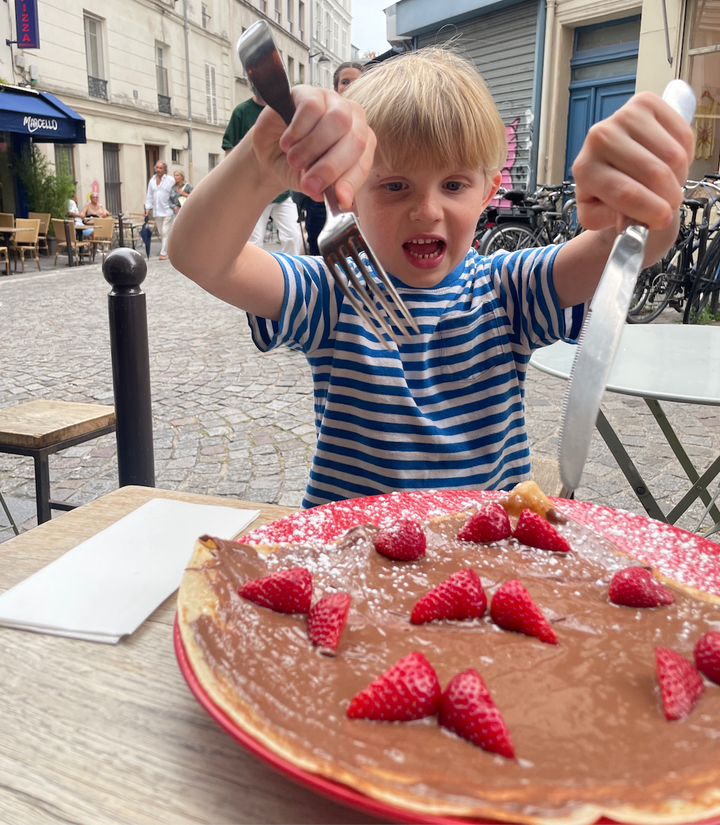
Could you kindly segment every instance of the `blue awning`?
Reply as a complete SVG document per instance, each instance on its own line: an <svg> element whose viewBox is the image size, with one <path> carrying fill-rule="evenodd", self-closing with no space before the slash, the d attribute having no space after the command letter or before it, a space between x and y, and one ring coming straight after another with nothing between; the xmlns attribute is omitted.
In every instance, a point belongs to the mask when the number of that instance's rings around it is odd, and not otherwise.
<svg viewBox="0 0 720 825"><path fill-rule="evenodd" d="M0 86L0 131L12 132L26 135L36 142L69 143L86 143L84 119L68 106L50 93L17 87Z"/></svg>

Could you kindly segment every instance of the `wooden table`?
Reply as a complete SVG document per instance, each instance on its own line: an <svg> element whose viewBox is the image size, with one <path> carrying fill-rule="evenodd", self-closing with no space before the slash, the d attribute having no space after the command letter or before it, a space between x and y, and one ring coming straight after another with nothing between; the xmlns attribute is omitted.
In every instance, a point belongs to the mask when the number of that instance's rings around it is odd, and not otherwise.
<svg viewBox="0 0 720 825"><path fill-rule="evenodd" d="M48 399L37 399L0 410L0 452L33 457L35 472L36 500L38 525L51 519L51 509L62 510L75 509L76 505L50 500L49 455L115 431L116 427L114 406L57 401Z"/></svg>
<svg viewBox="0 0 720 825"><path fill-rule="evenodd" d="M191 694L178 668L173 648L174 594L132 635L114 646L0 628L0 821L20 825L27 823L102 823L163 825L253 823L375 823L376 819L330 801L289 781L247 753L210 719ZM292 508L139 487L122 488L0 544L0 591L4 591L154 497L261 510L261 514L248 530L293 512Z"/></svg>

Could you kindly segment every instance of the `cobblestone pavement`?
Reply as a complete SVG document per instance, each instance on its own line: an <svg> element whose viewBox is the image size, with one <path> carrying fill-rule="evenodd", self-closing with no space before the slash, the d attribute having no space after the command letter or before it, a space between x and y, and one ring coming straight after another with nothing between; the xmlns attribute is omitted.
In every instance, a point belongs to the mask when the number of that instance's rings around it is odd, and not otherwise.
<svg viewBox="0 0 720 825"><path fill-rule="evenodd" d="M211 297L174 270L169 262L150 259L144 289L147 296L157 487L299 506L313 449L312 391L309 370L302 355L283 350L261 355L253 347L243 313ZM0 407L38 397L110 404L113 399L106 298L109 288L98 264L0 278ZM607 393L602 407L667 512L689 484L644 401ZM117 465L114 434L68 449L50 458L52 498L81 505L117 487ZM527 419L533 454L555 458L565 382L530 369L527 384ZM642 508L597 433L577 498L643 513ZM666 404L667 414L696 465L703 469L720 453L720 411L690 405ZM35 525L33 462L30 458L0 454L0 488L23 530ZM695 530L702 510L698 505L680 523ZM0 509L0 542L13 536ZM673 322L679 317L673 313L663 320Z"/></svg>

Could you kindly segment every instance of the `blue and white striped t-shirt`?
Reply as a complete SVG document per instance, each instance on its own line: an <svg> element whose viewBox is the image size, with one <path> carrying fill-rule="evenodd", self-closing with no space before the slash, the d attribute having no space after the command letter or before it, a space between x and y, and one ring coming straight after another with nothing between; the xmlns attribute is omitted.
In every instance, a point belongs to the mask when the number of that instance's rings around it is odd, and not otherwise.
<svg viewBox="0 0 720 825"><path fill-rule="evenodd" d="M303 504L306 508L331 501L403 490L432 489L508 489L529 476L530 466L523 403L525 373L532 350L559 340L577 338L587 306L561 311L552 281L552 265L558 246L480 257L473 249L458 267L433 288L411 288L393 277L393 282L422 331L388 352L365 327L334 283L321 258L276 254L286 281L286 293L279 322L248 316L255 344L263 352L283 344L304 353L312 369L317 444Z"/></svg>

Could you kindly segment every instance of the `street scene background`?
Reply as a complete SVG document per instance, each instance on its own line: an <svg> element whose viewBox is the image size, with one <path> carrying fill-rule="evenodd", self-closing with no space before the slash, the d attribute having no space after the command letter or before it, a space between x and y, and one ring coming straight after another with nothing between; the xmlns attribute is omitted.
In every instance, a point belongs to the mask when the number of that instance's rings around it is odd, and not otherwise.
<svg viewBox="0 0 720 825"><path fill-rule="evenodd" d="M310 371L302 355L285 349L262 354L253 346L244 313L214 298L173 269L169 261L158 261L155 241L144 286L147 303L154 433L156 487L300 507L315 440ZM107 299L109 288L99 263L72 268L47 269L0 279L0 407L35 398L113 404ZM640 399L605 393L603 409L666 513L690 485L645 403ZM111 434L49 457L52 499L80 505L118 487L115 435ZM556 458L565 382L529 368L526 399L528 429L533 456ZM645 514L603 441L596 432L577 499ZM720 452L720 413L708 407L667 403L663 407L695 465L704 470ZM36 524L33 459L0 453L0 489L23 530ZM678 523L695 531L704 508L697 505ZM0 541L14 535L0 510ZM670 309L656 323L675 323L681 317ZM45 267L53 260L42 258Z"/></svg>

